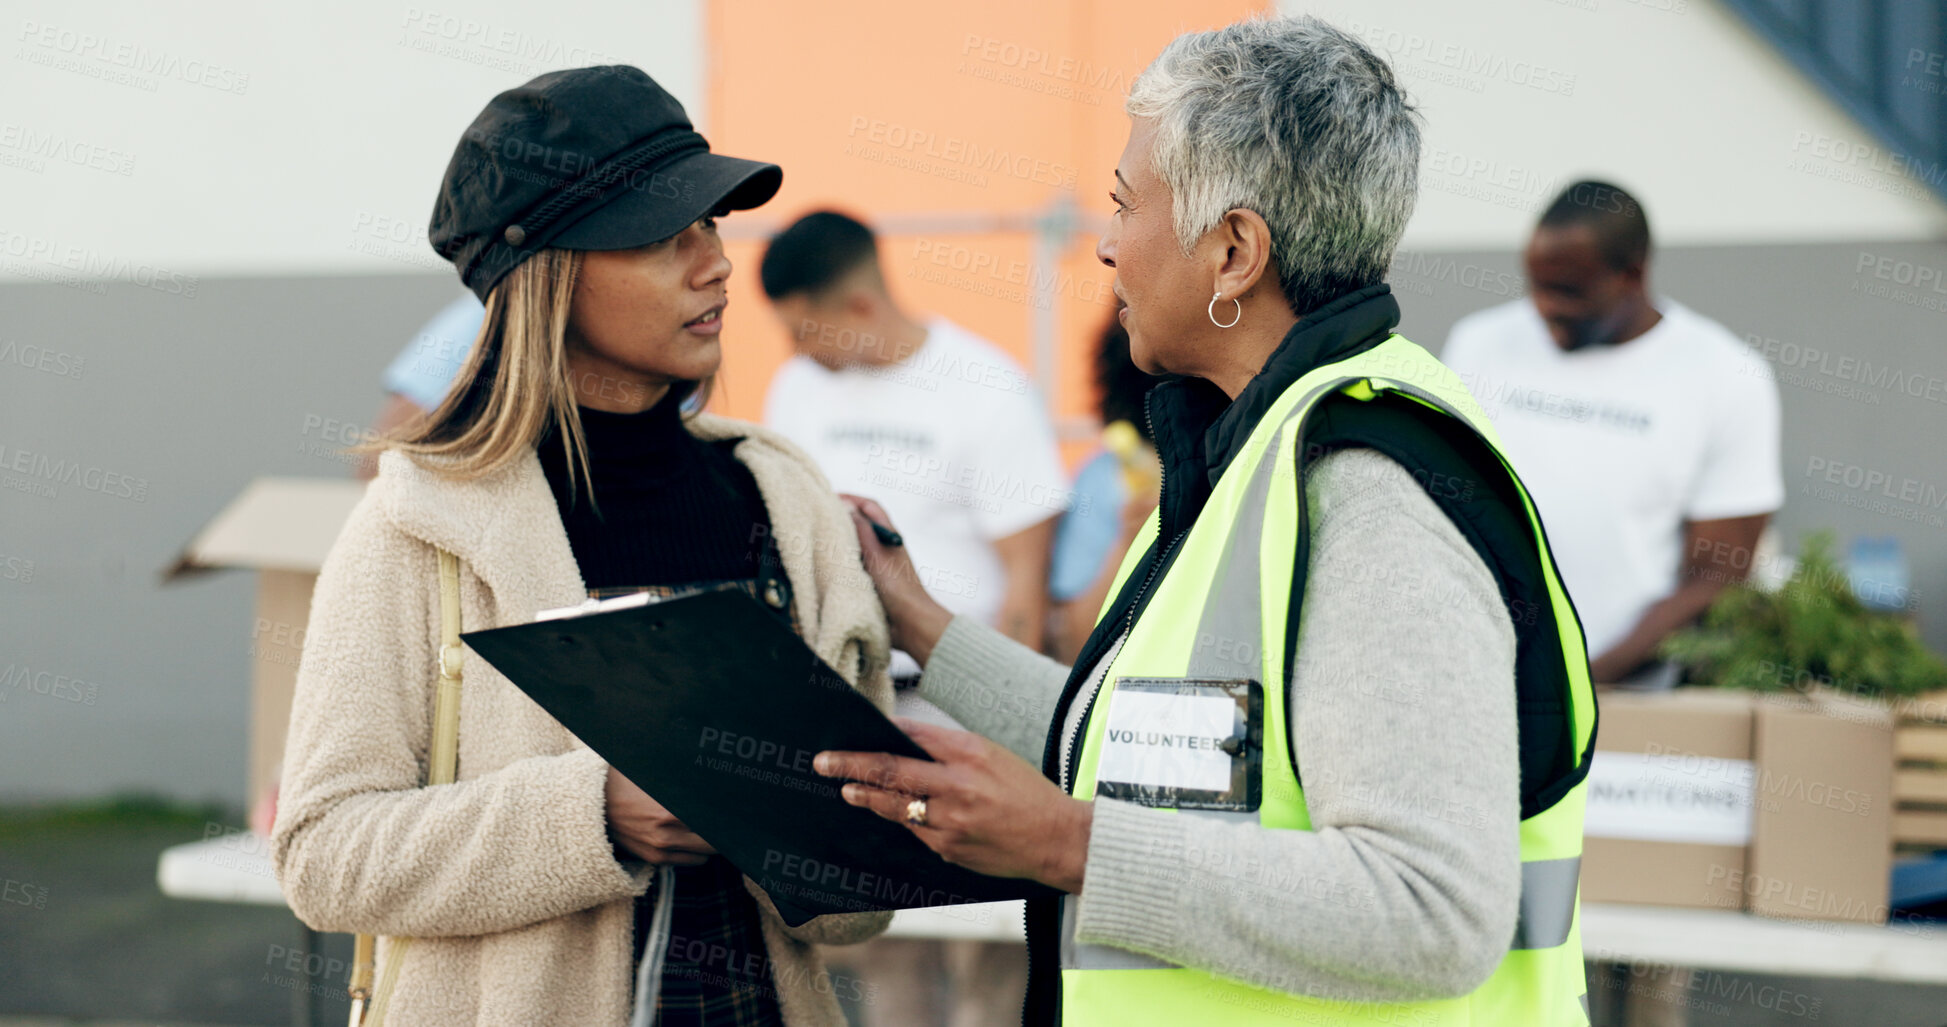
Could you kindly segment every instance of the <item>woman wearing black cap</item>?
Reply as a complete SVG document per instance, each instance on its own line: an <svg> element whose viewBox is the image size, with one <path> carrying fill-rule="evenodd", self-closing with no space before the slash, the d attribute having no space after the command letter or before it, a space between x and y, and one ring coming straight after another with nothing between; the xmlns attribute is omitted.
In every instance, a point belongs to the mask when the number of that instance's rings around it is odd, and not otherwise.
<svg viewBox="0 0 1947 1027"><path fill-rule="evenodd" d="M440 636L437 546L459 557L462 621L468 630L531 621L537 611L622 592L741 586L794 626L821 657L882 708L890 705L886 628L844 507L798 449L756 426L684 410L705 397L716 369L729 272L713 218L768 201L782 178L778 167L711 154L677 102L637 68L601 67L549 73L495 98L467 131L446 172L429 236L488 310L467 366L438 409L363 448L379 450L379 472L325 563L317 583L291 724L273 850L279 881L298 917L315 928L413 939L378 947L380 993L371 1013L388 1024L842 1025L839 998L856 985L826 976L813 945L856 943L884 929L889 913L830 915L790 929L766 896L638 786L623 778L482 660L464 654L457 781L423 788Z"/></svg>

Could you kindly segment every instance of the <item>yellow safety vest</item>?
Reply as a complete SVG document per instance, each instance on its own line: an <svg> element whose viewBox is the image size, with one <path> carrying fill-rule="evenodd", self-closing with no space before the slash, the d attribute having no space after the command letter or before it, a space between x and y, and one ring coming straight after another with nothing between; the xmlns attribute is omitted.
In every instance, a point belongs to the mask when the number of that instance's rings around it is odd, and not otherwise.
<svg viewBox="0 0 1947 1027"><path fill-rule="evenodd" d="M1482 410L1453 373L1421 348L1396 335L1361 353L1314 369L1287 388L1265 414L1217 485L1109 666L1084 721L1071 794L1093 799L1109 710L1119 680L1183 678L1254 679L1262 684L1262 804L1253 812L1175 811L1298 831L1312 828L1297 770L1291 762L1285 701L1287 617L1299 537L1305 532L1299 469L1307 413L1333 392L1367 400L1388 393L1409 398L1454 420L1454 431L1477 433L1506 469L1497 435ZM1578 876L1586 788L1578 778L1556 800L1521 821L1522 891L1518 929L1496 971L1469 996L1383 1005L1323 999L1258 986L1113 947L1078 943L1074 934L1076 895L1064 897L1061 912L1061 1008L1064 1027L1135 1027L1142 1024L1339 1025L1530 1027L1585 1026L1589 1021L1579 926ZM1525 508L1558 632L1568 694L1560 698L1579 770L1585 770L1596 713L1581 628L1555 570L1536 509L1510 468L1506 471ZM1103 615L1159 534L1159 519L1154 516L1126 554Z"/></svg>

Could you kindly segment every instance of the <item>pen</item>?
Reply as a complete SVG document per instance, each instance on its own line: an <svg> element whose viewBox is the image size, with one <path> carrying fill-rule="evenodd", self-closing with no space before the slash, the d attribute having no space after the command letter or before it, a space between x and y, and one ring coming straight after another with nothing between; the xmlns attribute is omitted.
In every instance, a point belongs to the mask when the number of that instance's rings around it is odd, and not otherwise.
<svg viewBox="0 0 1947 1027"><path fill-rule="evenodd" d="M903 537L897 532L872 520L867 518L876 536L882 545L897 547L903 546Z"/></svg>

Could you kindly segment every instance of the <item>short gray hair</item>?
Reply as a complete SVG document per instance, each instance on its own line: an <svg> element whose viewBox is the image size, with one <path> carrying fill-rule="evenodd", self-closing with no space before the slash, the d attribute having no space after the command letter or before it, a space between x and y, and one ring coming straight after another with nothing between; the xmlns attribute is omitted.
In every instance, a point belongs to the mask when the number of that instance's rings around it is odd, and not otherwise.
<svg viewBox="0 0 1947 1027"><path fill-rule="evenodd" d="M1173 193L1173 225L1184 254L1231 209L1248 208L1266 219L1271 235L1271 250L1285 298L1300 316L1343 294L1382 281L1416 199L1420 135L1416 116L1386 63L1355 38L1311 16L1249 19L1218 30L1177 36L1134 82L1124 109L1132 116L1155 119L1152 168Z"/></svg>

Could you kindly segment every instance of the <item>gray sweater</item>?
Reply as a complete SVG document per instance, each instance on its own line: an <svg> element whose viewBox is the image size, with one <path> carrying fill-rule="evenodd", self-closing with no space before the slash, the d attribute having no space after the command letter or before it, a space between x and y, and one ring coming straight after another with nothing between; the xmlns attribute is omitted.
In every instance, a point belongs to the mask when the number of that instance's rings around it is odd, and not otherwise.
<svg viewBox="0 0 1947 1027"><path fill-rule="evenodd" d="M1492 574L1455 527L1400 465L1370 449L1332 453L1307 469L1306 489L1311 531L1308 580L1287 706L1313 831L1220 824L1115 800L1096 799L1077 928L1079 941L1124 948L1261 986L1310 996L1361 1001L1409 1001L1463 995L1485 981L1507 951L1515 926L1520 886L1518 769L1512 624ZM967 618L954 618L934 650L918 688L922 697L1038 766L1067 669ZM1085 695L1063 726L1071 745Z"/></svg>

